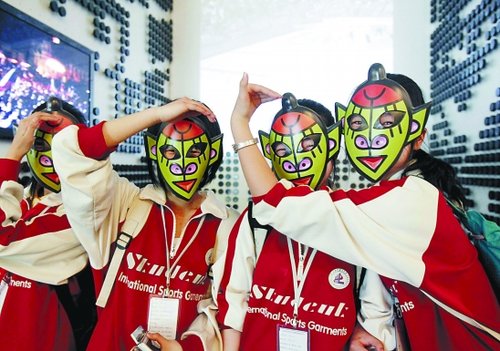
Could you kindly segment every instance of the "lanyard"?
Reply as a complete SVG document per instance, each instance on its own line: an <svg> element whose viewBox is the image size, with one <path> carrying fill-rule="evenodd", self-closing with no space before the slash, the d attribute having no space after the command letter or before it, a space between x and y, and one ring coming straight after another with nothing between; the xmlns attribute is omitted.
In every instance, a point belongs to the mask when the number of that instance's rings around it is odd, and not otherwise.
<svg viewBox="0 0 500 351"><path fill-rule="evenodd" d="M164 209L164 206L161 206L161 210L162 220L165 242L167 262L166 282L167 288L167 292L169 291L170 283L170 276L172 271L179 261L184 254L193 242L197 236L203 225L206 216L203 216L199 222L196 230L190 240L181 252L176 257L176 249L180 246L182 238L184 237L184 231L187 227L191 221L191 219L183 229L183 232L176 246L174 243L175 237L175 230L172 230L172 234L171 249L169 250L168 246L166 224ZM176 258L172 265L170 264L170 260L174 258L175 256ZM174 217L174 229L175 227L175 215Z"/></svg>
<svg viewBox="0 0 500 351"><path fill-rule="evenodd" d="M293 326L296 327L296 320L298 316L298 308L300 301L300 296L308 273L313 261L315 255L317 251L316 249L313 249L311 253L304 269L304 264L309 248L301 243L298 243L299 253L298 268L295 264L295 258L291 239L287 236L287 241L292 271L294 292L294 315ZM306 249L302 252L302 248Z"/></svg>

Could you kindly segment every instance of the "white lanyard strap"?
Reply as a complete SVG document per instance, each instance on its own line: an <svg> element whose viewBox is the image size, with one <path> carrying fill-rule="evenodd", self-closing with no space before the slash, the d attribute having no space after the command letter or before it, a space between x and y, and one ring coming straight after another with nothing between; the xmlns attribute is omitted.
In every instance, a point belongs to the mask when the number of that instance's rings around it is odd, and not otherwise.
<svg viewBox="0 0 500 351"><path fill-rule="evenodd" d="M170 282L170 277L171 273L181 258L193 242L197 236L203 225L206 216L203 216L199 222L195 232L187 244L177 257L172 265L170 265L171 255L173 259L175 255L174 243L175 235L175 225L172 231L172 240L171 245L172 247L169 251L167 237L166 223L164 211L164 207L161 205L161 211L163 228L165 240L166 253L167 259L167 268L166 277L167 291L169 290ZM178 243L179 246L184 235L182 235ZM188 226L191 220L190 220L185 228Z"/></svg>
<svg viewBox="0 0 500 351"><path fill-rule="evenodd" d="M298 309L300 302L300 298L303 287L308 273L311 266L317 250L313 249L308 259L304 270L303 266L309 249L306 245L304 245L305 251L303 254L301 251L302 244L298 243L299 249L299 256L298 269L295 263L295 258L293 250L293 245L291 239L287 236L287 241L292 271L294 292L294 326L296 325L295 321L298 316Z"/></svg>

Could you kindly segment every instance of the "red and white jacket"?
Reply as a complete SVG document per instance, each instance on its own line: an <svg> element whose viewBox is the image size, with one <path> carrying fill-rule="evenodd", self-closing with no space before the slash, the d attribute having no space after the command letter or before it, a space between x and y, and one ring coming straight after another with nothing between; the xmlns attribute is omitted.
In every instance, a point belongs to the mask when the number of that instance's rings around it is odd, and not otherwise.
<svg viewBox="0 0 500 351"><path fill-rule="evenodd" d="M2 171L0 178L0 328L0 343L2 349L25 350L68 351L76 348L71 325L63 306L60 302L54 286L49 284L59 284L78 272L85 266L87 259L83 249L72 232L64 212L60 195L53 193L43 197L32 207L23 198L24 189L17 181L19 170L19 162L7 159L0 159L0 167ZM41 284L33 279L46 282Z"/></svg>
<svg viewBox="0 0 500 351"><path fill-rule="evenodd" d="M276 230L267 231L254 227L254 234L249 224L248 212L243 212L230 235L225 263L225 270L217 300L219 311L217 317L219 324L226 328L230 328L241 331L240 350L277 350L278 326L291 326L294 314L294 281L289 249L288 239ZM313 257L310 247L304 261L306 267L312 258L300 296L297 320L299 329L304 329L310 331L310 350L324 349L326 344L332 350L343 350L353 330L356 318L355 297L356 271L354 266L317 251ZM294 268L298 265L299 249L297 241L290 241L294 259Z"/></svg>
<svg viewBox="0 0 500 351"><path fill-rule="evenodd" d="M52 193L43 197L31 209L24 199L24 187L17 182L19 171L19 162L7 159L0 159L0 167L2 171L0 177L0 267L15 274L44 283L57 285L64 283L66 279L81 271L87 264L87 255L72 231L66 217L60 194Z"/></svg>
<svg viewBox="0 0 500 351"><path fill-rule="evenodd" d="M403 309L403 316L408 332L412 350L491 350L499 347L500 309L493 290L477 257L477 250L472 246L442 194L433 185L418 177L410 176L397 180L384 181L368 189L356 191L314 191L304 186L295 187L287 181L281 181L254 206L254 216L262 225L270 225L294 239L340 259L373 270L381 276L386 287L394 291Z"/></svg>
<svg viewBox="0 0 500 351"><path fill-rule="evenodd" d="M118 271L114 285L105 308L99 310L98 321L87 350L129 350L135 345L130 335L140 324L147 329L149 297L153 295L167 296L166 287L167 253L172 246L172 239L176 226L174 212L166 205L165 191L150 185L141 189L113 171L108 155L112 151L106 147L102 133L102 124L92 128L67 127L56 135L53 141L53 151L56 169L61 178L62 194L70 222L79 240L87 252L93 269L97 296L102 286L122 223L133 200L137 197L154 202L146 216L145 224L127 249ZM218 286L223 265L217 259L225 249L230 230L238 214L218 201L213 193L207 192L201 206L192 216L184 229L184 234L176 255L172 261L179 259L172 270L169 297L180 299L180 312L177 328L177 340L183 334L197 315L197 302L210 295L209 265L213 262L214 286ZM202 227L195 239L190 242L203 218ZM162 211L165 217L165 227L162 218ZM185 350L193 348L184 344Z"/></svg>

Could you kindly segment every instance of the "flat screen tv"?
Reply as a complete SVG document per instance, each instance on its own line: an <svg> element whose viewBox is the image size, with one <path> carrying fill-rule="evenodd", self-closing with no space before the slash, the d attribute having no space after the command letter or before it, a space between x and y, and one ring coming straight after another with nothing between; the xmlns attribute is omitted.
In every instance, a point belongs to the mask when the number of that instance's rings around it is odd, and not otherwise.
<svg viewBox="0 0 500 351"><path fill-rule="evenodd" d="M93 52L42 23L11 6L0 1L0 138L13 138L13 124L17 124L21 119L27 117L33 109L52 95L60 98L72 104L87 117L87 122L90 117L91 103L93 64Z"/></svg>

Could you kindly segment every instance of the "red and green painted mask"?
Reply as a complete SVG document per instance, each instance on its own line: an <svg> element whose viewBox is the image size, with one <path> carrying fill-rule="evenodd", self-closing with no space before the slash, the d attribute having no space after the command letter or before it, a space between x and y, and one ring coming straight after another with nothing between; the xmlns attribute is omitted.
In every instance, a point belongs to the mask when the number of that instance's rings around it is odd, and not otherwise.
<svg viewBox="0 0 500 351"><path fill-rule="evenodd" d="M221 148L222 138L222 133L210 139L207 133L200 124L196 123L193 119L188 119L172 123L163 123L160 127L160 132L156 137L150 134L146 135L147 152L149 158L157 162L159 172L162 181L174 195L186 201L190 200L200 187L207 175L210 166L217 162L222 156Z"/></svg>
<svg viewBox="0 0 500 351"><path fill-rule="evenodd" d="M361 174L371 181L376 182L382 179L384 175L388 172L398 159L404 147L418 137L424 130L430 111L430 102L414 108L407 92L400 84L387 78L383 66L379 64L373 64L370 68L367 80L357 88L350 100L347 108L337 103L336 108L337 118L342 121L346 152L354 168Z"/></svg>
<svg viewBox="0 0 500 351"><path fill-rule="evenodd" d="M42 110L62 117L58 123L46 122L42 123L35 133L35 138L33 146L26 155L27 161L34 177L42 186L54 192L60 192L61 186L59 177L55 171L53 161L51 149L52 141L54 135L67 126L79 123L69 112L62 109L61 102L54 98L54 102L49 101L49 104L59 106L56 108Z"/></svg>
<svg viewBox="0 0 500 351"><path fill-rule="evenodd" d="M260 142L265 156L271 160L274 172L281 179L286 179L297 185L307 185L313 188L318 188L325 174L328 162L336 157L339 151L340 129L338 124L327 127L320 117L312 110L298 104L296 98L290 93L285 93L282 98L282 113L276 116L272 124L270 134L259 131Z"/></svg>

